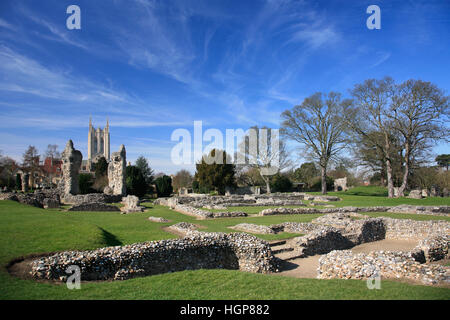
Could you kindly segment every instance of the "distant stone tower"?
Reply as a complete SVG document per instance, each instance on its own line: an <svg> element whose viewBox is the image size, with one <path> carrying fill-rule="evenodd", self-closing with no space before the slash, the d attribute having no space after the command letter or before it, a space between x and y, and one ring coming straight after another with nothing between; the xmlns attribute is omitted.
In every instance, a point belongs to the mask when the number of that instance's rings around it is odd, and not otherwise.
<svg viewBox="0 0 450 320"><path fill-rule="evenodd" d="M82 161L82 155L80 151L75 149L72 140L69 140L66 145L66 147L62 153L62 170L63 176L61 181L61 185L62 189L64 195L75 195L79 193L79 172Z"/></svg>
<svg viewBox="0 0 450 320"><path fill-rule="evenodd" d="M90 117L89 123L88 146L88 161L89 165L96 163L99 158L103 156L108 162L110 159L110 141L109 122L107 118L106 126L103 130L100 128L94 128L92 124L92 120Z"/></svg>
<svg viewBox="0 0 450 320"><path fill-rule="evenodd" d="M125 146L122 144L120 147L118 152L112 152L112 158L108 166L108 177L109 185L105 188L104 193L108 194L119 195L126 195L126 153Z"/></svg>

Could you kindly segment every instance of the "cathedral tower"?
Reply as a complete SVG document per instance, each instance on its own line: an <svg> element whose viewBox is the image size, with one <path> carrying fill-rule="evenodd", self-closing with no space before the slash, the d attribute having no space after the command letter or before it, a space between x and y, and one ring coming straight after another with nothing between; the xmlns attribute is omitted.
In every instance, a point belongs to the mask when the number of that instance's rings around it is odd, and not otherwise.
<svg viewBox="0 0 450 320"><path fill-rule="evenodd" d="M110 159L110 139L109 124L109 120L107 119L106 127L104 129L98 128L94 128L92 124L92 119L90 118L89 122L88 145L88 163L95 163L102 155L108 162Z"/></svg>

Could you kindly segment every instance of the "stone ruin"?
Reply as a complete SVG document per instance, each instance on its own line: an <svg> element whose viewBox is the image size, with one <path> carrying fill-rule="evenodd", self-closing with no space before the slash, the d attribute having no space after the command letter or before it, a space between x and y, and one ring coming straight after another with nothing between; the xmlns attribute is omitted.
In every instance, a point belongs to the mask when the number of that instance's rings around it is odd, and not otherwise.
<svg viewBox="0 0 450 320"><path fill-rule="evenodd" d="M119 151L112 154L111 161L108 166L108 175L109 185L105 188L104 193L79 194L78 179L78 174L81 164L82 154L73 148L73 144L70 139L63 153L63 177L60 184L61 191L64 203L74 205L70 211L121 211L116 207L105 204L120 201L126 193L125 175L126 173L126 153L125 148L122 144Z"/></svg>
<svg viewBox="0 0 450 320"><path fill-rule="evenodd" d="M138 197L133 195L128 195L127 197L123 197L122 199L122 203L124 206L119 210L123 213L143 212L145 208L141 206L139 206L140 202Z"/></svg>
<svg viewBox="0 0 450 320"><path fill-rule="evenodd" d="M12 192L4 193L0 194L0 200L7 200L16 201L24 204L46 209L53 208L59 208L60 202L60 197L58 191L54 189L47 190L37 190L33 193L18 193Z"/></svg>
<svg viewBox="0 0 450 320"><path fill-rule="evenodd" d="M346 191L348 190L347 183L347 177L343 177L345 178L335 179L334 182L334 190L335 192L342 191Z"/></svg>
<svg viewBox="0 0 450 320"><path fill-rule="evenodd" d="M120 212L120 210L117 206L111 205L101 202L85 202L83 203L75 205L74 205L67 211L87 211L91 212L93 211L112 212Z"/></svg>
<svg viewBox="0 0 450 320"><path fill-rule="evenodd" d="M275 215L306 214L321 214L338 213L361 212L381 212L406 213L428 215L439 215L446 216L450 214L450 206L413 206L409 205L387 206L365 207L354 207L350 206L342 207L336 207L333 205L325 205L327 203L340 201L340 198L334 196L310 195L301 193L283 194L275 194L268 195L246 195L214 196L199 194L194 194L156 199L153 204L167 206L180 213L192 216L200 219L247 216L246 212L238 211L226 211L230 208L240 206L263 207L258 216ZM322 205L324 208L307 207L301 200L316 201L321 202L310 202L310 206ZM272 208L263 208L268 206L280 206Z"/></svg>
<svg viewBox="0 0 450 320"><path fill-rule="evenodd" d="M26 193L27 191L28 193L29 185L29 173L25 172L21 170L18 170L17 173L18 174L20 175L21 183L22 192Z"/></svg>
<svg viewBox="0 0 450 320"><path fill-rule="evenodd" d="M448 191L447 189L440 190L437 186L433 186L429 189L414 189L409 191L409 195L406 198L419 199L430 197L447 197L449 196ZM394 197L398 197L399 195L399 187L394 187Z"/></svg>
<svg viewBox="0 0 450 320"><path fill-rule="evenodd" d="M81 280L121 280L169 272L173 272L185 270L208 269L225 269L238 270L255 273L268 273L276 271L277 262L272 254L268 243L253 236L243 233L226 234L222 233L205 233L191 230L183 239L173 239L139 243L123 246L108 247L89 251L71 251L58 253L47 257L39 258L32 262L31 269L31 275L36 279L42 279L66 281L67 277L66 270L68 266L77 265L81 267Z"/></svg>
<svg viewBox="0 0 450 320"><path fill-rule="evenodd" d="M108 167L109 186L105 188L105 193L80 194L79 185L79 176L82 160L82 155L80 151L75 149L72 140L69 140L62 154L62 176L57 189L41 190L36 190L33 194L27 193L29 189L29 173L22 170L17 171L21 179L23 193L9 192L1 194L0 200L11 200L45 209L52 208L59 208L61 202L73 205L70 211L120 211L117 207L105 205L109 203L119 202L126 193L126 154L125 147L121 144L120 151L112 154L112 160ZM136 210L142 212L142 207L134 206L130 203L127 207L127 213Z"/></svg>
<svg viewBox="0 0 450 320"><path fill-rule="evenodd" d="M411 190L408 196L408 198L418 199L422 199L422 190Z"/></svg>
<svg viewBox="0 0 450 320"><path fill-rule="evenodd" d="M111 156L111 161L108 166L108 177L109 185L105 188L104 192L107 194L118 195L126 195L126 153L125 146L122 144L120 147L118 152L113 152Z"/></svg>
<svg viewBox="0 0 450 320"><path fill-rule="evenodd" d="M75 149L74 148L72 140L69 140L66 145L66 147L62 154L62 170L63 176L61 182L62 193L65 195L75 195L79 193L79 171L81 166L82 160L82 155L80 151Z"/></svg>
<svg viewBox="0 0 450 320"><path fill-rule="evenodd" d="M341 278L346 279L365 279L379 275L383 277L392 279L401 278L413 280L426 284L450 284L450 266L431 264L442 259L450 259L450 222L443 220L417 221L408 219L378 218L373 218L353 212L343 213L338 212L324 215L313 220L309 223L289 222L270 226L242 223L230 228L257 234L270 234L282 232L299 233L305 235L281 241L276 241L271 244L272 254L285 261L295 260L302 267L301 259L311 256L320 255L316 278L323 279ZM372 251L368 253L353 253L350 249L360 244L383 240L413 240L418 241L418 245L409 251Z"/></svg>

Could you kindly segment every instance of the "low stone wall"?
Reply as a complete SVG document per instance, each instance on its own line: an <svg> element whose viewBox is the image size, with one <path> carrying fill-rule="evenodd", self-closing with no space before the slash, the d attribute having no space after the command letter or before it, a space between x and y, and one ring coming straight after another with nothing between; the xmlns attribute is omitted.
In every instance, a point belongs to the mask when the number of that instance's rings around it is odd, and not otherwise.
<svg viewBox="0 0 450 320"><path fill-rule="evenodd" d="M192 231L195 231L199 228L195 225L190 223L184 222L179 222L179 223L172 225L167 228L168 229L177 233L181 233L181 234L185 235Z"/></svg>
<svg viewBox="0 0 450 320"><path fill-rule="evenodd" d="M380 207L382 206L374 207L348 207L316 209L318 208L282 208L284 207L276 208L271 208L262 210L258 215L264 216L268 215L297 214L319 214L340 213L344 213L367 212L386 212L390 207Z"/></svg>
<svg viewBox="0 0 450 320"><path fill-rule="evenodd" d="M49 198L45 198L43 201L43 208L46 209L52 209L59 208L60 206L60 201L58 200Z"/></svg>
<svg viewBox="0 0 450 320"><path fill-rule="evenodd" d="M414 251L419 252L419 256L423 256L423 262L428 262L437 261L443 259L450 259L449 249L450 245L450 234L442 234L434 236L421 240L417 246Z"/></svg>
<svg viewBox="0 0 450 320"><path fill-rule="evenodd" d="M385 239L386 233L386 226L382 218L368 218L370 219L359 220L353 221L344 227L341 231L344 237L345 237L353 243L353 245L358 245L364 243L382 240Z"/></svg>
<svg viewBox="0 0 450 320"><path fill-rule="evenodd" d="M187 205L178 204L174 206L173 210L174 210L180 213L196 217L200 219L205 219L211 217L211 212L192 207Z"/></svg>
<svg viewBox="0 0 450 320"><path fill-rule="evenodd" d="M344 227L348 225L353 223L356 219L360 219L369 218L369 216L365 215L363 215L353 212L346 213L342 212L335 212L337 213L332 213L324 215L312 220L313 223L317 223L322 224L334 226Z"/></svg>
<svg viewBox="0 0 450 320"><path fill-rule="evenodd" d="M340 201L340 198L335 196L314 195L312 195L304 194L304 200L315 201L329 202L332 201Z"/></svg>
<svg viewBox="0 0 450 320"><path fill-rule="evenodd" d="M23 204L34 206L40 208L58 208L60 204L60 198L58 193L54 190L38 190L33 193L15 193L17 192L0 193L0 200L7 200L16 201Z"/></svg>
<svg viewBox="0 0 450 320"><path fill-rule="evenodd" d="M341 231L337 229L332 227L323 226L309 233L304 236L295 238L289 241L290 245L302 255L305 257L314 255L319 254L324 254L329 252L333 250L342 250L350 248L354 246L352 242L342 235Z"/></svg>
<svg viewBox="0 0 450 320"><path fill-rule="evenodd" d="M75 205L68 209L68 211L82 211L101 212L105 211L108 212L120 212L120 209L116 206L110 205L103 203L97 202L94 202L90 203L82 203L78 205Z"/></svg>
<svg viewBox="0 0 450 320"><path fill-rule="evenodd" d="M450 234L450 223L446 221L442 220L437 220L417 221L409 219L395 219L382 217L383 220L386 226L386 239L412 239L412 240L429 238L438 235L443 235Z"/></svg>
<svg viewBox="0 0 450 320"><path fill-rule="evenodd" d="M145 207L140 206L140 202L138 197L133 195L128 195L127 197L123 197L122 200L123 207L119 209L125 214L129 213L144 212L145 208Z"/></svg>
<svg viewBox="0 0 450 320"><path fill-rule="evenodd" d="M258 234L275 234L274 230L270 227L262 225L253 224L249 223L242 223L229 228L245 232L248 232Z"/></svg>
<svg viewBox="0 0 450 320"><path fill-rule="evenodd" d="M200 219L204 219L212 217L212 213L208 211L192 207L187 205L182 205L178 204L172 209L183 214L185 214L196 217Z"/></svg>
<svg viewBox="0 0 450 320"><path fill-rule="evenodd" d="M341 278L342 279L365 279L377 277L392 279L403 278L420 281L425 284L435 284L441 282L450 283L450 268L438 265L422 264L416 261L410 252L401 252L379 251L375 252L354 254L349 250L333 251L319 258L318 278L323 279Z"/></svg>
<svg viewBox="0 0 450 320"><path fill-rule="evenodd" d="M275 231L275 233L283 232L294 233L306 234L311 232L321 227L318 224L310 223L285 222L280 224L271 225L270 228Z"/></svg>
<svg viewBox="0 0 450 320"><path fill-rule="evenodd" d="M424 206L402 205L398 205L400 206L396 206L389 209L388 212L397 213L411 213L429 215L441 215L446 216L450 214L450 206Z"/></svg>
<svg viewBox="0 0 450 320"><path fill-rule="evenodd" d="M161 217L156 217L150 216L148 219L149 221L161 223L166 223L170 221L166 219Z"/></svg>
<svg viewBox="0 0 450 320"><path fill-rule="evenodd" d="M381 240L385 238L385 225L382 219L378 218L372 218L358 221L353 221L344 227L338 228L324 225L320 225L311 232L306 234L305 236L295 238L289 241L292 247L303 255L308 256L319 254L324 254L334 250L342 250L351 248L362 243Z"/></svg>
<svg viewBox="0 0 450 320"><path fill-rule="evenodd" d="M196 208L189 205L176 204L172 209L180 213L196 217L200 219L214 218L237 217L243 217L247 216L247 213L238 211L232 212L225 211L223 212L212 212Z"/></svg>
<svg viewBox="0 0 450 320"><path fill-rule="evenodd" d="M90 194L81 194L75 195L69 194L62 197L61 201L66 204L78 205L84 203L90 203L94 202L101 203L112 203L119 202L123 199L121 195L109 195L102 193L92 193Z"/></svg>
<svg viewBox="0 0 450 320"><path fill-rule="evenodd" d="M4 192L0 193L0 200L5 200L18 201L16 194L17 193L11 192Z"/></svg>
<svg viewBox="0 0 450 320"><path fill-rule="evenodd" d="M209 209L218 206L223 207L250 206L272 206L276 205L283 206L292 205L301 206L305 205L302 201L305 195L295 194L274 193L269 195L240 195L218 196L211 196L207 195L191 196L185 195L168 198L158 198L154 203L167 206L173 206L174 202L185 205L189 205L198 208L205 208Z"/></svg>
<svg viewBox="0 0 450 320"><path fill-rule="evenodd" d="M268 215L293 214L317 214L340 213L354 213L377 212L405 213L418 214L442 215L447 216L450 214L450 206L406 206L402 205L393 207L386 206L366 207L350 207L352 206L337 208L326 208L322 209L312 208L282 208L284 207L265 209L258 214L263 216Z"/></svg>
<svg viewBox="0 0 450 320"><path fill-rule="evenodd" d="M287 206L291 205L294 206L307 206L300 200L280 199L269 198L267 199L261 198L263 199L256 199L256 203L255 203L251 205L270 206L276 206L274 205Z"/></svg>
<svg viewBox="0 0 450 320"><path fill-rule="evenodd" d="M233 211L227 212L229 211L225 211L223 212L211 212L212 216L211 214L210 218L216 218L235 217L244 217L248 216L248 214L244 212L240 211Z"/></svg>
<svg viewBox="0 0 450 320"><path fill-rule="evenodd" d="M213 269L218 268L239 270L256 273L267 273L275 271L277 267L277 259L273 256L268 243L253 236L243 233L207 233L193 232L184 238L141 243L124 246L110 247L89 251L70 251L60 253L33 261L31 273L35 279L48 279L65 281L67 276L65 272L69 266L76 265L81 267L81 280L121 280L169 272L197 269Z"/></svg>

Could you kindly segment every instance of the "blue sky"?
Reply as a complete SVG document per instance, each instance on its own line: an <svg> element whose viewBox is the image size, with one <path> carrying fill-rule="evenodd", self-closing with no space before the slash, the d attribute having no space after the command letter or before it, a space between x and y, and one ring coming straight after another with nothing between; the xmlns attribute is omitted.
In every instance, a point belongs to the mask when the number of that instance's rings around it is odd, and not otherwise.
<svg viewBox="0 0 450 320"><path fill-rule="evenodd" d="M35 145L42 153L48 144L57 144L62 150L69 138L86 158L88 121L91 114L95 126L104 126L108 116L111 129L111 151L117 151L120 144L125 144L129 161L133 161L141 154L148 158L151 166L158 172L174 173L185 166L176 166L170 162L170 151L176 143L171 141L171 134L177 127L192 130L195 119L203 121L204 128L230 129L247 128L253 125L279 127L281 112L298 104L306 97L316 92L340 91L346 96L353 85L366 79L390 75L398 82L413 78L433 82L450 94L450 1L352 1L274 1L185 0L173 1L127 0L95 1L62 0L22 1L1 0L0 5L0 150L19 161L28 145ZM81 30L67 30L66 25L66 7L76 3L81 9ZM366 26L366 7L376 3L381 9L381 30L369 30ZM450 146L441 144L435 148L435 153L450 153Z"/></svg>

